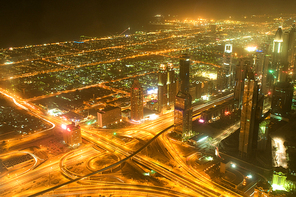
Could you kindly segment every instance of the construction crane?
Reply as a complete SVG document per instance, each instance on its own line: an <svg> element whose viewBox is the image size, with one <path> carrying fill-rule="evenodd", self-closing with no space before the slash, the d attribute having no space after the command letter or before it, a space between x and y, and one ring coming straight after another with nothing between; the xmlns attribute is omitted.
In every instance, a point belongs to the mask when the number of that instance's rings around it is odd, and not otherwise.
<svg viewBox="0 0 296 197"><path fill-rule="evenodd" d="M130 27L128 27L128 28L123 31L123 32L119 34L119 36L126 32L126 31L130 30Z"/></svg>

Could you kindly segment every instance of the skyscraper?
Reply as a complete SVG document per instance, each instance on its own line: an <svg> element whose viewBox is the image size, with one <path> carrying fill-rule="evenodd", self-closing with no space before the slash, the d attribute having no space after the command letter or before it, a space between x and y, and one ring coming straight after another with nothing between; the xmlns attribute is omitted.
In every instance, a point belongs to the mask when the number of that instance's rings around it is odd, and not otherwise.
<svg viewBox="0 0 296 197"><path fill-rule="evenodd" d="M278 82L278 83L274 85L272 93L271 112L274 115L283 117L287 116L291 109L293 94L293 85L288 82Z"/></svg>
<svg viewBox="0 0 296 197"><path fill-rule="evenodd" d="M190 94L188 93L184 93L180 91L177 93L175 102L174 119L174 128L175 132L182 135L182 139L186 139L184 138L189 137L192 135L192 106L191 101L192 103L192 98Z"/></svg>
<svg viewBox="0 0 296 197"><path fill-rule="evenodd" d="M183 55L180 59L180 75L179 79L180 79L181 86L180 90L176 96L175 102L174 119L174 128L175 132L181 135L183 140L185 139L185 140L189 138L192 134L192 98L190 94L189 93L189 72L190 60L188 55Z"/></svg>
<svg viewBox="0 0 296 197"><path fill-rule="evenodd" d="M227 86L226 72L224 68L218 68L217 71L217 86L216 86L218 91L220 92L228 87Z"/></svg>
<svg viewBox="0 0 296 197"><path fill-rule="evenodd" d="M225 44L225 47L223 57L223 63L222 68L223 68L226 75L225 74L226 80L226 88L232 88L233 84L233 74L232 57L232 44Z"/></svg>
<svg viewBox="0 0 296 197"><path fill-rule="evenodd" d="M139 120L143 119L143 89L140 84L138 80L139 79L135 79L132 85L131 90L131 119L137 121L141 121Z"/></svg>
<svg viewBox="0 0 296 197"><path fill-rule="evenodd" d="M188 93L189 91L189 77L190 61L190 57L187 55L185 54L181 56L180 61L180 68L179 81L181 85L180 86L180 91L184 93Z"/></svg>
<svg viewBox="0 0 296 197"><path fill-rule="evenodd" d="M261 93L265 95L270 91L271 85L271 84L273 80L272 78L274 78L269 71L270 63L271 62L270 59L270 55L267 55L267 53L264 57L263 69L262 73L261 82Z"/></svg>
<svg viewBox="0 0 296 197"><path fill-rule="evenodd" d="M167 109L167 70L166 66L163 64L161 64L160 67L158 75L158 110L160 113L164 113Z"/></svg>
<svg viewBox="0 0 296 197"><path fill-rule="evenodd" d="M244 81L244 91L242 104L241 119L241 123L239 139L239 152L242 158L249 158L253 155L255 150L256 150L257 144L259 124L259 118L261 117L262 111L263 99L258 96L258 87L257 83L254 78L253 72L249 68L247 74L247 75Z"/></svg>
<svg viewBox="0 0 296 197"><path fill-rule="evenodd" d="M251 66L252 62L251 58L243 58L239 60L239 64L236 66L235 75L235 83L234 96L235 100L239 101L239 107L242 103L242 98L244 90L244 83L246 76L247 71Z"/></svg>
<svg viewBox="0 0 296 197"><path fill-rule="evenodd" d="M273 46L272 55L273 55L272 62L272 68L273 72L276 72L276 76L274 82L283 82L287 81L289 67L294 61L294 37L295 31L294 26L289 33L289 31L287 31L283 32L282 28L280 26L277 31L273 42Z"/></svg>
<svg viewBox="0 0 296 197"><path fill-rule="evenodd" d="M280 63L282 50L283 42L283 32L281 27L279 27L275 35L275 37L273 43L273 51L272 49L273 57L273 68L276 69Z"/></svg>
<svg viewBox="0 0 296 197"><path fill-rule="evenodd" d="M173 68L173 65L170 63L168 63L167 66L163 64L160 65L160 67L158 75L158 102L159 106L158 108L160 113L165 113L166 110L169 110L173 108L176 94L176 85L175 76Z"/></svg>
<svg viewBox="0 0 296 197"><path fill-rule="evenodd" d="M175 100L176 92L176 84L175 73L173 68L173 64L172 63L168 63L167 70L167 84L168 100L168 109L173 109Z"/></svg>

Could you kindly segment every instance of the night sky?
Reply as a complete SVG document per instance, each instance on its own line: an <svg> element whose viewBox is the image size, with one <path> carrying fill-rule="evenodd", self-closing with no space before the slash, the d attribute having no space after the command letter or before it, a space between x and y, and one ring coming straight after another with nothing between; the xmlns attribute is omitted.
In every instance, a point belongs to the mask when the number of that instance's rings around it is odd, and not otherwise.
<svg viewBox="0 0 296 197"><path fill-rule="evenodd" d="M179 0L98 0L0 0L0 48L5 47L18 46L51 42L71 40L78 40L80 35L95 36L109 35L121 32L130 26L133 29L145 28L146 23L156 14L170 15L177 15L182 18L189 17L194 19L198 17L204 17L217 19L226 18L230 15L239 19L242 15L261 14L295 13L296 4L295 0L287 0L283 1L277 0L247 0Z"/></svg>

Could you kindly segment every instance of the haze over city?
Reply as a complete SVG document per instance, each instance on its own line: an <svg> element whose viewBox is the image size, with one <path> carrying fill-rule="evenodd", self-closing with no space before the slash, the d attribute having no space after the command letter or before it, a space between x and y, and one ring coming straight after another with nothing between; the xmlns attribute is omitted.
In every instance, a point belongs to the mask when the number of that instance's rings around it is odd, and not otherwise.
<svg viewBox="0 0 296 197"><path fill-rule="evenodd" d="M204 196L235 197L240 196L261 197L296 196L296 96L295 89L296 77L294 69L296 62L296 25L295 2L291 1L204 1L200 0L168 1L84 1L76 0L50 1L20 0L16 1L1 1L0 10L0 196L92 196L96 197L135 196L158 196L187 197Z"/></svg>
<svg viewBox="0 0 296 197"><path fill-rule="evenodd" d="M283 2L274 0L259 0L241 1L231 0L219 1L211 0L207 1L199 0L186 0L182 1L174 0L170 1L156 0L143 1L129 0L122 2L115 0L104 1L90 0L85 1L77 0L65 0L61 1L41 0L5 0L1 2L0 13L1 34L5 39L0 40L0 48L8 47L71 40L76 40L80 35L97 36L112 35L121 32L128 27L131 27L133 31L138 30L148 30L147 24L155 14L177 16L183 20L186 18L194 19L198 17L212 19L227 19L230 15L236 20L240 20L244 16L268 14L293 14L294 10L295 2L291 0Z"/></svg>

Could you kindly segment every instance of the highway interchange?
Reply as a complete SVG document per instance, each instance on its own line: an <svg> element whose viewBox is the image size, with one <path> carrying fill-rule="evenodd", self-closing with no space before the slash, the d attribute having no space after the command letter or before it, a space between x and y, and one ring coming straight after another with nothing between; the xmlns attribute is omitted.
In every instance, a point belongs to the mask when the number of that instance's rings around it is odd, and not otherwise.
<svg viewBox="0 0 296 197"><path fill-rule="evenodd" d="M193 191L195 196L239 196L239 195L211 181L206 174L187 166L186 161L182 159L166 134L168 132L163 132L158 139L168 151L171 156L170 161L180 168L173 168L154 159L141 154L134 155L134 151L129 145L133 144L134 140L131 141L126 144L120 144L97 131L89 129L85 126L82 131L83 138L95 145L114 153L119 154L121 158L127 158L133 155L132 160L150 169L152 169L171 181L177 184L175 190L182 191L188 195L189 190ZM162 115L156 120L133 126L134 132L130 129L120 129L116 130L116 134L124 136L124 135L135 138L140 138L144 137L150 139L161 131L167 131L171 130L173 123L173 113L172 112ZM29 182L43 175L47 175L51 171L60 170L67 178L74 180L79 177L81 183L83 178L88 177L88 175L76 175L70 172L63 167L63 158L54 160L49 163L50 164L44 165L22 175L15 177L16 182L11 182L11 181L1 184L0 188L4 190L15 186L23 182ZM15 99L13 101L20 107L34 114L51 122L54 125L59 126L65 121L58 118L52 117L48 120L48 116L41 116L38 110L26 102ZM225 101L234 95L230 94L216 99L205 104L199 105L194 107L194 112L200 112L214 105ZM78 149L72 152L79 157L91 157L96 155L96 153L87 153L94 148L88 147L84 147L82 151ZM3 93L11 98L13 98L6 93L2 92ZM150 188L151 192L155 192L156 191ZM80 191L76 187L74 191ZM217 140L221 141L221 136ZM109 192L113 189L109 188ZM34 193L30 190L30 194ZM163 190L167 190L164 187Z"/></svg>

